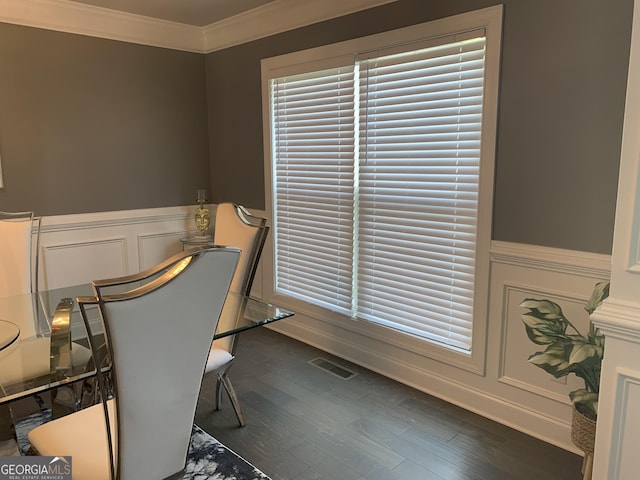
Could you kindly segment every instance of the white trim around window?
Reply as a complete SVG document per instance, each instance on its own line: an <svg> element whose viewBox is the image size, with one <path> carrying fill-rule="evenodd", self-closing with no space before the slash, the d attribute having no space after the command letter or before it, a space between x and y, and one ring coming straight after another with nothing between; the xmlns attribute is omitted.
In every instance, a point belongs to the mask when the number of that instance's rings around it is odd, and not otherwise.
<svg viewBox="0 0 640 480"><path fill-rule="evenodd" d="M496 6L397 30L263 60L262 66L266 209L276 226L263 254L264 279L275 279L264 283L264 297L299 313L480 374L484 373L488 302L489 270L502 13L502 6ZM463 69L477 61L483 71L483 76L458 76L454 82L467 85L461 104L471 112L453 136L420 117L420 133L443 143L461 143L465 158L453 167L439 167L438 175L448 182L453 178L460 184L460 200L448 211L455 211L455 227L450 219L443 229L437 219L442 210L429 211L427 227L422 219L415 247L431 235L436 241L456 229L454 241L458 246L472 241L470 263L464 259L453 270L461 269L455 289L438 291L438 268L430 264L419 288L424 293L433 284L433 301L427 301L436 325L444 297L455 312L450 331L418 327L410 336L414 323L410 307L394 321L401 323L404 334L390 327L375 311L388 312L413 303L411 291L401 291L402 282L376 280L382 275L391 278L396 272L384 265L386 251L381 251L370 231L377 230L387 245L411 249L413 226L402 222L392 225L399 212L383 197L385 208L372 205L371 189L394 189L397 177L410 193L412 186L402 168L391 171L383 159L389 151L396 156L408 155L389 140L389 132L406 132L406 124L378 119L387 112L392 120L399 111L374 110L384 103L385 90L363 79L378 75L391 85L424 83L420 76L403 70L397 58L411 51L411 61L432 68L432 52L442 46L453 50ZM315 132L308 136L283 132L281 122L277 133L272 127L273 118L289 118L289 100L296 102L308 94L313 97L327 100L308 123L314 131L330 117L329 133L317 142ZM288 275L289 263L275 259L274 237L282 250L285 235L312 235L308 251L291 248L286 255L293 260L292 273L307 272L302 289ZM300 156L321 156L331 151L331 171L319 170L295 159ZM422 196L430 175L428 164L409 174L424 178L410 197ZM323 225L337 225L335 215L341 216L343 204L356 206L347 212L345 227L323 233ZM307 215L308 205L298 201L297 190L318 199L318 214ZM324 278L335 270L347 274L334 282L335 291L328 291ZM325 257L326 270L306 263L305 255ZM322 194L327 185L346 187L342 195ZM342 175L341 162L353 162L352 170ZM331 251L348 251L335 263ZM475 215L470 221L462 211L471 208ZM313 292L314 302L305 299L305 290ZM409 258L404 275L413 275ZM287 191L284 202L274 192ZM271 101L279 95L290 95L283 101ZM291 169L285 178L277 168ZM396 230L408 225L410 229L401 234ZM469 291L458 295L460 284ZM479 160L468 160L467 150ZM438 185L426 196L437 195ZM357 289L357 302L349 299ZM296 221L305 224L301 234ZM473 178L472 185L460 178ZM374 96L382 101L368 101ZM417 263L422 254L415 253ZM475 103L479 94L482 103Z"/></svg>

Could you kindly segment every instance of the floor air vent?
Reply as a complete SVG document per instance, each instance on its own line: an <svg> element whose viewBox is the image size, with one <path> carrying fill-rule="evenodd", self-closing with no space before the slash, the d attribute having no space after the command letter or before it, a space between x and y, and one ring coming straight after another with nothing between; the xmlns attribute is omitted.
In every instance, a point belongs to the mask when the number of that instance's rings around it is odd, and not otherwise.
<svg viewBox="0 0 640 480"><path fill-rule="evenodd" d="M357 375L357 373L349 370L321 357L319 357L308 361L308 363L324 370L342 379L347 380Z"/></svg>

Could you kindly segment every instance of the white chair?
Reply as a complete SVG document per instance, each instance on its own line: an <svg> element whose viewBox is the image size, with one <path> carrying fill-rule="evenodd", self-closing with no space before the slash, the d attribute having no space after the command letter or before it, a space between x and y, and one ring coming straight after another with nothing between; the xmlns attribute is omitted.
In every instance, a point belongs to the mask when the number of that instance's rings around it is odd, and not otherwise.
<svg viewBox="0 0 640 480"><path fill-rule="evenodd" d="M231 285L230 291L249 296L260 257L269 229L264 218L254 216L243 207L232 203L220 203L217 207L215 216L214 237L214 244L239 247L242 251L238 266ZM205 372L217 375L216 386L216 410L220 409L223 389L227 392L240 426L245 426L244 417L236 394L228 374L234 358L238 337L234 335L213 341ZM221 322L236 322L235 318L231 319L221 318Z"/></svg>
<svg viewBox="0 0 640 480"><path fill-rule="evenodd" d="M205 249L182 252L159 265L139 274L116 279L93 282L98 296L77 298L87 329L91 333L90 308L97 305L101 314L112 367L111 372L115 396L109 400L103 390L101 403L47 423L32 430L28 436L32 446L42 456L72 456L73 480L158 480L173 476L185 467L199 391L210 346L240 253L236 248L210 247ZM129 290L119 293L105 294L113 286L129 286ZM96 341L90 333L91 347L96 349ZM98 374L99 384L104 388L104 377Z"/></svg>
<svg viewBox="0 0 640 480"><path fill-rule="evenodd" d="M19 212L13 213L0 211L0 297L7 297L37 291L38 287L38 256L41 222L40 217L34 217L33 212ZM31 262L34 257L33 248L33 237L34 229L36 242L35 255L35 262Z"/></svg>
<svg viewBox="0 0 640 480"><path fill-rule="evenodd" d="M42 222L40 217L35 217L33 212L0 212L0 297L16 296L38 291L39 285L39 270L40 234ZM20 328L29 327L35 329L41 318L38 314L38 306L33 299L16 297L15 305L20 302L20 309L13 310L11 318L21 314L26 321ZM86 365L91 358L91 353L88 348L69 340L71 364L76 365ZM49 363L41 364L37 362L26 364L16 360L14 372L37 376L40 368L45 374L49 369ZM50 349L50 338L43 335L33 341L34 349ZM63 387L53 391L52 397L66 398L73 397L73 389L69 387ZM39 395L34 395L35 400L44 408L44 403ZM11 372L5 372L4 381L8 381L7 375ZM13 359L7 359L5 363L10 364ZM27 335L27 330L22 332ZM34 354L34 359L39 357Z"/></svg>
<svg viewBox="0 0 640 480"><path fill-rule="evenodd" d="M21 332L32 334L39 328L40 317L37 313L39 306L26 296L21 298L17 296L39 291L39 256L41 225L41 217L35 217L33 212L0 212L0 297L16 296L11 317L22 316ZM4 381L10 381L11 374L37 376L40 369L45 373L50 369L49 363L34 362L25 364L21 359L7 359L5 363L10 364L14 360L15 367L0 375ZM69 340L71 364L76 366L85 365L91 360L90 349ZM56 407L60 402L73 409L76 403L75 392L69 385L53 390L52 395ZM34 349L50 349L50 337L42 335L35 339L32 345ZM33 397L44 409L44 401L37 395ZM48 357L33 355L34 359ZM35 331L28 332L29 328Z"/></svg>
<svg viewBox="0 0 640 480"><path fill-rule="evenodd" d="M40 219L34 217L33 212L6 212L0 211L0 297L11 297L31 292L37 288L37 278L32 273L33 269L32 260L32 247L33 230L36 226L36 238L39 239ZM13 434L8 427L11 423L11 413L8 406L0 406L0 442L13 439ZM12 309L10 318L17 313L22 316L33 318L33 303L27 299ZM8 381L6 377L6 372L0 372L0 382ZM0 316L5 317L4 312L0 312ZM49 368L47 363L43 368ZM12 372L17 369L11 368Z"/></svg>

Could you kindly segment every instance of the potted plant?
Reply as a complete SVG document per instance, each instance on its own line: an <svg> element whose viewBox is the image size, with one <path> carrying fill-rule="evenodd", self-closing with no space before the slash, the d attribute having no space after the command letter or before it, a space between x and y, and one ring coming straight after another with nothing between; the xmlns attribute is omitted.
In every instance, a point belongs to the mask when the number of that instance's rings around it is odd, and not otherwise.
<svg viewBox="0 0 640 480"><path fill-rule="evenodd" d="M572 391L569 395L573 404L572 439L575 444L588 454L593 453L593 444L595 437L595 424L597 415L601 365L604 353L604 337L590 321L588 335L584 335L571 323L557 303L548 300L526 299L519 306L529 310L522 317L529 340L538 345L546 345L545 349L529 356L529 361L557 378L574 374L584 381L584 388ZM589 316L609 294L609 281L597 283L585 308Z"/></svg>

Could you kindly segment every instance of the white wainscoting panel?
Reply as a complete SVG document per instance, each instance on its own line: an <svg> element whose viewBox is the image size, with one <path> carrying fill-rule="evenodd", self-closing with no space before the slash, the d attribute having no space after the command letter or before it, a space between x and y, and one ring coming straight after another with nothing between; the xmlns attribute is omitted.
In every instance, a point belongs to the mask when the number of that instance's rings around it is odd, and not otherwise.
<svg viewBox="0 0 640 480"><path fill-rule="evenodd" d="M575 377L559 381L528 362L528 356L541 348L528 340L520 315L525 311L518 306L526 298L547 298L560 303L566 314L583 333L588 324L588 317L583 308L596 282L609 278L611 256L494 241L491 248L491 270L484 373L473 372L428 355L428 345L422 354L347 327L343 328L337 323L330 324L300 313L290 319L275 323L271 328L411 386L558 446L579 453L570 440L571 410L568 393L582 385ZM264 277L263 284L272 280Z"/></svg>
<svg viewBox="0 0 640 480"><path fill-rule="evenodd" d="M179 232L169 232L142 234L138 236L138 243L139 259L138 270L141 271L151 267L157 264L161 261L181 251L182 247L180 240L189 234L185 231Z"/></svg>
<svg viewBox="0 0 640 480"><path fill-rule="evenodd" d="M52 289L73 285L85 284L95 279L116 277L124 275L129 271L127 256L127 237L118 237L99 240L52 245L48 244L42 246L42 269L45 288Z"/></svg>
<svg viewBox="0 0 640 480"><path fill-rule="evenodd" d="M528 338L520 315L527 310L518 307L525 298L546 299L553 301L561 305L563 312L582 334L587 334L589 321L584 306L588 297L563 294L545 287L541 288L537 285L515 285L504 282L503 287L504 293L504 299L502 315L502 343L500 347L501 354L498 381L556 401L570 406L569 392L582 387L581 381L574 376L557 379L538 367L528 362L529 355L544 350L544 346L533 344Z"/></svg>
<svg viewBox="0 0 640 480"><path fill-rule="evenodd" d="M584 307L596 283L609 278L610 270L610 256L543 247L494 241L492 245L492 256L490 292L489 327L486 388L491 392L497 392L507 402L516 404L526 409L532 416L524 415L515 427L549 442L577 452L570 439L570 427L571 411L569 392L583 387L583 382L573 375L560 379L556 379L528 361L530 355L545 348L528 340L521 316L527 311L519 306L526 298L547 299L558 303L566 316L582 334L588 333L589 319Z"/></svg>
<svg viewBox="0 0 640 480"><path fill-rule="evenodd" d="M57 216L43 218L40 246L40 289L50 289L88 283L93 280L125 275L137 272L156 264L182 249L180 238L192 233L194 228L192 217L195 207L186 206L126 211Z"/></svg>
<svg viewBox="0 0 640 480"><path fill-rule="evenodd" d="M523 312L519 305L524 298L549 298L561 304L567 316L583 332L589 322L583 307L595 283L610 276L610 256L493 241L487 326L485 367L482 372L465 369L424 352L354 330L352 325L342 328L339 323L328 323L298 313L291 319L274 324L273 329L359 364L411 386L564 448L578 452L571 443L569 429L571 414L567 393L581 385L577 379L557 381L527 361L528 356L540 348L528 340L520 317ZM136 272L154 265L182 248L180 238L193 232L193 206L51 217L44 218L41 243L41 288L53 288L88 282L92 280ZM270 281L259 269L252 293L260 298L263 285ZM628 401L640 402L640 386L628 383ZM216 208L212 208L212 221Z"/></svg>
<svg viewBox="0 0 640 480"><path fill-rule="evenodd" d="M182 250L181 238L196 234L193 216L196 206L162 208L46 217L43 220L39 255L40 277L40 289L52 289L89 283L94 280L115 277L134 273L151 267ZM261 266L259 266L251 294L260 298L262 294ZM86 334L81 325L75 325L72 334L74 339L83 338ZM92 321L97 332L102 327L96 311ZM213 222L215 218L215 205L209 205ZM264 216L264 211L252 211L254 215ZM49 305L49 311L53 311L56 305ZM74 315L80 315L76 307Z"/></svg>
<svg viewBox="0 0 640 480"><path fill-rule="evenodd" d="M603 363L600 391L598 419L594 460L594 479L621 480L636 478L640 468L640 430L640 373L638 369L640 354L640 304L621 301L615 297L610 296L592 316L594 323L599 326L605 335L605 355Z"/></svg>
<svg viewBox="0 0 640 480"><path fill-rule="evenodd" d="M613 427L613 431L618 433L612 437L611 453L615 455L610 464L612 470L608 478L620 480L636 478L638 474L637 446L640 445L640 411L637 407L640 403L640 372L623 369L617 369L617 379L616 406L614 414L615 421Z"/></svg>

